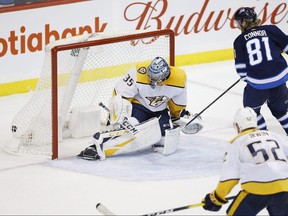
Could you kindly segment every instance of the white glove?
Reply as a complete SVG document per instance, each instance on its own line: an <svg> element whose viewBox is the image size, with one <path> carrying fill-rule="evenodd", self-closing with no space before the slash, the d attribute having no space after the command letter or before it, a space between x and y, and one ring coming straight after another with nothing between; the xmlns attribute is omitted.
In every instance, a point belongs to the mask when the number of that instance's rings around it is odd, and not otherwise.
<svg viewBox="0 0 288 216"><path fill-rule="evenodd" d="M181 117L176 119L172 119L173 124L180 127L182 132L188 134L193 134L197 133L202 130L203 126L202 124L202 120L201 116L196 113L194 114L190 114L190 112L186 110L183 110L180 115ZM196 118L191 122L190 121L194 118ZM189 124L186 123L190 122Z"/></svg>
<svg viewBox="0 0 288 216"><path fill-rule="evenodd" d="M196 113L195 114L190 116L188 120L189 120L186 124L186 125L183 126L181 130L184 133L189 134L193 134L197 133L203 129L202 119L201 116ZM193 121L188 124L187 123L191 120L193 120L191 119L196 118Z"/></svg>

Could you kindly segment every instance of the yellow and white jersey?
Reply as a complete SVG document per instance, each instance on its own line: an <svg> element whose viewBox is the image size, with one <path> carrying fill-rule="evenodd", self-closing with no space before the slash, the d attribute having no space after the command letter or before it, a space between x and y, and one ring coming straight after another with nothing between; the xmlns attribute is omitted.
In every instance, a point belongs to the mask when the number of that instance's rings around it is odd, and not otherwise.
<svg viewBox="0 0 288 216"><path fill-rule="evenodd" d="M120 94L124 98L128 99L130 102L135 103L141 104L152 112L161 111L168 107L172 116L178 117L181 110L185 109L187 104L186 76L185 71L179 68L174 67L170 66L170 74L168 79L163 82L163 85L158 85L154 88L150 87L150 82L148 78L147 71L149 64L143 65L144 64L139 64L129 70L128 73L121 78L116 85L114 94Z"/></svg>
<svg viewBox="0 0 288 216"><path fill-rule="evenodd" d="M252 129L248 129L239 134L236 138L232 140L225 155L220 181L216 190L217 195L224 200L225 197L240 180L242 189L252 194L265 195L288 191L288 161L287 157L288 153L288 141L279 135L270 131Z"/></svg>

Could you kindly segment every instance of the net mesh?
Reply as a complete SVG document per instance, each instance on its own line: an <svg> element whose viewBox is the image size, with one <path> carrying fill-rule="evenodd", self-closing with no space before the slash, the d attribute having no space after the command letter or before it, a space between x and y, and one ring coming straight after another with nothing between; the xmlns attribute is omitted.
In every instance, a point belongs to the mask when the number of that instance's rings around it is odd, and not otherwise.
<svg viewBox="0 0 288 216"><path fill-rule="evenodd" d="M22 153L42 155L52 155L52 114L51 105L53 95L51 91L51 86L52 82L51 75L51 50L56 46L70 44L76 44L86 41L90 42L110 38L115 38L114 42L106 44L81 48L75 48L68 50L58 52L57 56L58 108L58 125L59 141L70 136L69 131L69 120L72 107L80 108L98 104L100 102L108 105L116 81L137 63L151 60L158 56L169 59L169 37L164 35L138 39L120 42L116 39L126 35L140 35L144 32L133 32L111 33L96 33L63 39L48 44L45 49L45 57L43 67L35 91L33 95L26 105L19 111L12 121L12 128L14 141L7 146L8 150L17 153ZM107 122L108 113L102 110L100 119L103 129Z"/></svg>

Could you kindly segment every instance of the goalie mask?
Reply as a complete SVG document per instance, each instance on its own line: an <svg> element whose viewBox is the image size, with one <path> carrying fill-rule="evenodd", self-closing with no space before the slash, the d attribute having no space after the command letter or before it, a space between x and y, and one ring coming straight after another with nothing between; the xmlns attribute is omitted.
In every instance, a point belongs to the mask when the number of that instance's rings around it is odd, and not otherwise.
<svg viewBox="0 0 288 216"><path fill-rule="evenodd" d="M240 108L236 113L234 117L234 125L238 125L240 132L246 129L251 128L256 128L257 126L257 116L255 112L252 108L248 107L244 107L246 108Z"/></svg>
<svg viewBox="0 0 288 216"><path fill-rule="evenodd" d="M170 74L170 68L166 60L160 57L156 57L151 63L148 68L148 77L150 81L152 88L155 88L157 84L158 82L158 84L166 80Z"/></svg>

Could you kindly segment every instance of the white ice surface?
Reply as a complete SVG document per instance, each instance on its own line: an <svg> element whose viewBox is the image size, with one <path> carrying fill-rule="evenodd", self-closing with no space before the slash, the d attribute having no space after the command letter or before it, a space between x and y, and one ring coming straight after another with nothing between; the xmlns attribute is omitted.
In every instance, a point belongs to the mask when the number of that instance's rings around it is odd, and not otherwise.
<svg viewBox="0 0 288 216"><path fill-rule="evenodd" d="M87 139L75 140L68 140L62 143L59 150L60 155L58 160L51 161L50 159L11 155L3 151L3 146L11 141L10 123L13 117L31 97L31 93L0 97L0 114L1 118L0 135L0 161L0 214L7 215L100 215L95 207L97 203L101 202L117 215L131 215L144 214L170 208L179 207L200 202L205 195L216 187L220 172L223 155L228 141L236 135L232 125L232 119L235 112L242 104L242 91L244 83L240 82L202 113L204 129L196 135L181 135L181 140L178 151L174 155L166 156L153 152L150 149L128 155L109 158L104 161L98 162L86 161L75 158L75 155L88 145ZM232 60L214 63L183 67L187 71L188 81L188 109L192 112L200 112L204 109L238 79ZM218 212L205 211L202 207L198 207L173 213L173 215L224 215L228 204ZM269 129L284 134L283 130L264 105L263 114L266 118ZM238 185L230 195L235 195L239 190ZM263 210L262 215L267 213Z"/></svg>

